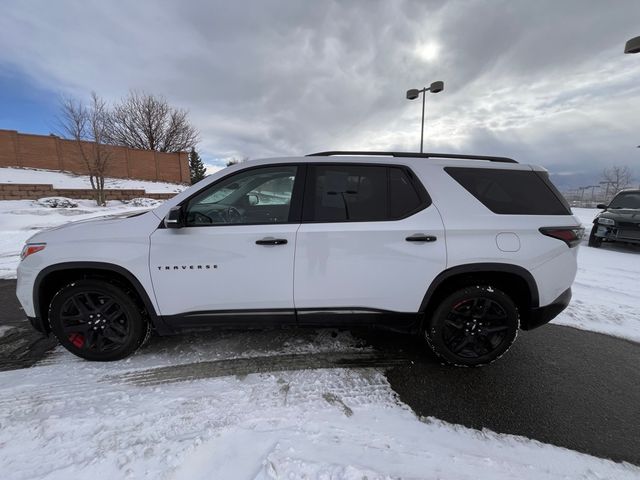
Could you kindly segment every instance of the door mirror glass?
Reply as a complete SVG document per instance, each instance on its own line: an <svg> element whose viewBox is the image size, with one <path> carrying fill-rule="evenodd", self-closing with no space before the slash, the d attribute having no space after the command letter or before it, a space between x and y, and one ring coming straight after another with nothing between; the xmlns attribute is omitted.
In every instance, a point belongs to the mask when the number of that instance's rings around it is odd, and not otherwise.
<svg viewBox="0 0 640 480"><path fill-rule="evenodd" d="M259 196L256 194L248 194L247 197L247 204L251 206L253 206L259 204Z"/></svg>
<svg viewBox="0 0 640 480"><path fill-rule="evenodd" d="M165 217L164 220L164 226L167 228L183 228L184 224L182 213L182 206L175 206L177 207L172 207Z"/></svg>

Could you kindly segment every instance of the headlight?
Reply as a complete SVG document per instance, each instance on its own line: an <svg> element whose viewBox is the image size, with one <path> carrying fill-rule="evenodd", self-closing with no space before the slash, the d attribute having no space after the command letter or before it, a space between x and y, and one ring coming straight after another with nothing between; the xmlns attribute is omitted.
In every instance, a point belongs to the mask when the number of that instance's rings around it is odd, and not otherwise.
<svg viewBox="0 0 640 480"><path fill-rule="evenodd" d="M613 219L600 217L599 219L598 217L598 223L602 225L606 225L613 226L615 225L615 221Z"/></svg>

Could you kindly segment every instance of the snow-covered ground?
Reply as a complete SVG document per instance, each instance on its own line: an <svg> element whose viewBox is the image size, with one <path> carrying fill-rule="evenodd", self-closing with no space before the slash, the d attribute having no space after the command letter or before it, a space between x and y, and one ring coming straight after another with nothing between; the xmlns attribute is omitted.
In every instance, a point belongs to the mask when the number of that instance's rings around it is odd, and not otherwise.
<svg viewBox="0 0 640 480"><path fill-rule="evenodd" d="M77 175L58 171L23 168L17 168L5 167L0 169L0 183L33 184L52 184L54 188L66 189L71 188L91 188L88 176L84 175ZM112 178L105 178L105 188L110 189L144 189L148 193L176 193L184 190L188 186L172 183L151 181L130 179Z"/></svg>
<svg viewBox="0 0 640 480"><path fill-rule="evenodd" d="M301 358L330 352L334 354L363 353L357 341L347 333L311 332L295 335L277 331L246 334L218 333L185 337L179 342L157 339L127 361L102 364L83 361L58 348L49 359L32 368L0 373L0 479L45 479L128 478L139 479L371 479L534 479L638 479L640 468L604 460L516 436L476 431L430 418L417 418L394 394L382 373L375 369L322 369L249 374L233 369L233 359L251 359L258 366L264 357L295 354ZM177 381L165 372L193 362L201 366L198 380Z"/></svg>

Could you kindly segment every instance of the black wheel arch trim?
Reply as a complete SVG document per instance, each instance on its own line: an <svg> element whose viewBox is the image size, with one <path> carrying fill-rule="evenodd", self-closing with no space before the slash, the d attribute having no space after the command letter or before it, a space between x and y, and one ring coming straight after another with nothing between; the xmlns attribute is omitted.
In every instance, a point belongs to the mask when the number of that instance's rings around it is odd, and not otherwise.
<svg viewBox="0 0 640 480"><path fill-rule="evenodd" d="M505 263L473 263L469 264L458 265L447 269L442 272L433 280L426 293L420 306L420 312L424 313L433 295L437 289L442 283L451 278L456 276L473 273L507 273L516 275L524 280L529 289L530 299L530 307L535 308L539 306L539 294L537 285L534 278L530 272L524 268L516 265Z"/></svg>
<svg viewBox="0 0 640 480"><path fill-rule="evenodd" d="M127 269L119 265L106 262L79 261L77 262L66 262L50 265L41 270L36 277L33 289L33 297L35 316L39 320L40 324L44 324L42 313L40 307L41 285L43 280L51 273L69 270L80 270L84 269L99 270L115 273L120 275L129 281L142 301L150 321L159 333L167 332L167 328L161 317L157 313L153 304L147 292L137 277Z"/></svg>

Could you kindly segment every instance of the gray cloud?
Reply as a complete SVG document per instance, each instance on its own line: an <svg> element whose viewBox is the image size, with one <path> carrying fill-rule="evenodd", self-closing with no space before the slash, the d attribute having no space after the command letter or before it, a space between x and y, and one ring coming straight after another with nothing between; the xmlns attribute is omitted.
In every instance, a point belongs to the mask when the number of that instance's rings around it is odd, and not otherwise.
<svg viewBox="0 0 640 480"><path fill-rule="evenodd" d="M640 57L621 54L625 39L640 34L640 3L634 0L614 2L584 1L346 1L301 2L297 1L212 2L204 1L70 2L6 2L0 20L0 68L16 69L48 90L83 96L93 89L113 100L135 87L164 95L173 103L190 109L193 121L202 132L201 151L212 163L230 157L283 155L338 148L416 150L419 138L420 104L404 100L404 91L440 78L446 82L445 92L428 96L426 149L506 155L544 165L556 174L557 181L569 185L593 176L609 163L640 165L638 114L640 103Z"/></svg>

